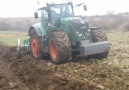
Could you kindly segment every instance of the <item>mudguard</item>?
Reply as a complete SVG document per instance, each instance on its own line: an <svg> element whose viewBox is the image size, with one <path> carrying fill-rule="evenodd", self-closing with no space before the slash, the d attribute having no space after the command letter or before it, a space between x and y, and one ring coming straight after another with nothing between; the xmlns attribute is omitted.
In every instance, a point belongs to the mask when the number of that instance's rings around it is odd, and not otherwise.
<svg viewBox="0 0 129 90"><path fill-rule="evenodd" d="M39 23L32 25L29 30L28 33L29 37L30 35L31 30L35 30L38 36L43 36L47 35L48 31L48 28L44 25L42 23Z"/></svg>

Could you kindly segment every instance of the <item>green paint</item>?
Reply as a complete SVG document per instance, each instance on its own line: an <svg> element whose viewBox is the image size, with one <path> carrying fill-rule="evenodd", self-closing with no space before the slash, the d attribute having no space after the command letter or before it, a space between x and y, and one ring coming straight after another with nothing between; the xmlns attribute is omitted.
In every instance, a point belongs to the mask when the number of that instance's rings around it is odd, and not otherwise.
<svg viewBox="0 0 129 90"><path fill-rule="evenodd" d="M25 39L24 41L23 39L23 45L28 46L29 44L29 39Z"/></svg>
<svg viewBox="0 0 129 90"><path fill-rule="evenodd" d="M34 24L33 27L37 30L41 32L43 36L47 35L48 33L48 28L42 23L36 23L38 24Z"/></svg>
<svg viewBox="0 0 129 90"><path fill-rule="evenodd" d="M68 21L74 18L62 18L60 22L60 27L63 28L63 29L68 35L70 39L70 41L73 41L71 42L76 41L74 42L79 41L79 38L77 34L74 30L74 29L73 25Z"/></svg>

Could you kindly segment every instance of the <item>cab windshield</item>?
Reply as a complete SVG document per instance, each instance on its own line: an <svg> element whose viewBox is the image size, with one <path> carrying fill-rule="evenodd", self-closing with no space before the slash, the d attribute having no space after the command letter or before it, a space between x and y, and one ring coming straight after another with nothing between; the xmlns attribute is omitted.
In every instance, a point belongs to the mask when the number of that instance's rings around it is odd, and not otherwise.
<svg viewBox="0 0 129 90"><path fill-rule="evenodd" d="M51 7L52 13L52 18L54 22L60 18L71 17L75 16L73 14L73 10L71 4L62 4L64 5L60 4L58 5L54 5Z"/></svg>

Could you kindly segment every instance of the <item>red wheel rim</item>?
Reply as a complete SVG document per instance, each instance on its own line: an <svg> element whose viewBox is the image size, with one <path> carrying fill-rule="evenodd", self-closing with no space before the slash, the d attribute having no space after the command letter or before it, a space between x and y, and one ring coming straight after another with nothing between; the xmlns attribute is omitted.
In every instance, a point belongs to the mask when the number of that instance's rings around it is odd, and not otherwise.
<svg viewBox="0 0 129 90"><path fill-rule="evenodd" d="M35 38L33 38L31 42L32 51L34 56L37 56L38 54L38 47L37 42Z"/></svg>
<svg viewBox="0 0 129 90"><path fill-rule="evenodd" d="M57 53L55 44L53 40L50 42L50 52L52 56L52 58L56 58L57 57Z"/></svg>

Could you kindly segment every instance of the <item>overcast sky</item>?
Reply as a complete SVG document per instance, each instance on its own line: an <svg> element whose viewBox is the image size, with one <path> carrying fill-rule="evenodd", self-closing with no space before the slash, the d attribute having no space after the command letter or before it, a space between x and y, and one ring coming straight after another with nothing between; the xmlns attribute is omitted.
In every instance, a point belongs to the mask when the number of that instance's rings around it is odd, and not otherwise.
<svg viewBox="0 0 129 90"><path fill-rule="evenodd" d="M86 3L88 11L84 12L78 8L75 12L76 12L76 14L92 15L99 15L106 14L108 10L112 10L116 13L125 12L129 12L129 0L71 0L75 3L79 3L83 2ZM35 11L38 7L38 6L36 2L37 0L0 0L0 17L33 17L34 10ZM39 1L43 2L40 4L45 4L46 2L57 1L66 1L64 0L39 0Z"/></svg>

